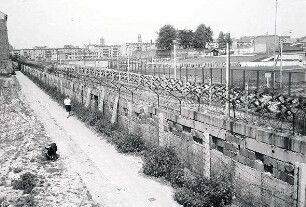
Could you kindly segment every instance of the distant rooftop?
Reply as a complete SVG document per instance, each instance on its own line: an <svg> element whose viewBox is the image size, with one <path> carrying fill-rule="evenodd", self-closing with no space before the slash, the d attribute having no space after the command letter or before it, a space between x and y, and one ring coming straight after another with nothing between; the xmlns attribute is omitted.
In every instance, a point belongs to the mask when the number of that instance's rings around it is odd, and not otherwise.
<svg viewBox="0 0 306 207"><path fill-rule="evenodd" d="M0 19L5 19L7 22L7 14L4 13L0 11Z"/></svg>

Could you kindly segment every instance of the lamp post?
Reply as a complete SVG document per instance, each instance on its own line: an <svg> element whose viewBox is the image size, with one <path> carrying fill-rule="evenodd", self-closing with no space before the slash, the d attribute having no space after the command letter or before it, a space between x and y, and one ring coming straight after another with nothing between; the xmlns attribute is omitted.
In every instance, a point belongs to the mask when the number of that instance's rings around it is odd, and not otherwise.
<svg viewBox="0 0 306 207"><path fill-rule="evenodd" d="M273 88L275 88L275 75L276 65L277 63L275 58L276 54L276 44L277 40L276 42L277 37L276 39L277 24L277 7L278 1L276 0L275 13L275 27L274 42L274 61L273 76Z"/></svg>
<svg viewBox="0 0 306 207"><path fill-rule="evenodd" d="M230 102L229 98L230 82L230 78L234 78L232 77L230 77L230 46L228 41L226 44L226 100L225 113L229 118L230 116Z"/></svg>
<svg viewBox="0 0 306 207"><path fill-rule="evenodd" d="M176 47L177 41L175 40L173 40L173 46L174 50L173 48L174 54L174 78L176 81L176 75L177 77L176 72Z"/></svg>
<svg viewBox="0 0 306 207"><path fill-rule="evenodd" d="M280 56L281 60L280 65L280 89L282 89L283 75L282 59L283 51L283 43L281 39L280 42Z"/></svg>
<svg viewBox="0 0 306 207"><path fill-rule="evenodd" d="M129 68L130 70L129 65L129 47L127 47L127 59L128 57L127 62L127 69L128 83L129 81Z"/></svg>

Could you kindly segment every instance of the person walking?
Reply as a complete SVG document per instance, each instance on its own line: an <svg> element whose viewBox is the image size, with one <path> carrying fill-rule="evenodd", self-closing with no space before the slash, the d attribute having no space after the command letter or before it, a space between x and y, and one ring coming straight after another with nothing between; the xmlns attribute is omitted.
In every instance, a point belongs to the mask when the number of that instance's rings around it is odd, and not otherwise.
<svg viewBox="0 0 306 207"><path fill-rule="evenodd" d="M69 97L70 96L66 96L65 100L64 101L65 108L67 113L68 113L67 118L70 116L71 108L71 101Z"/></svg>

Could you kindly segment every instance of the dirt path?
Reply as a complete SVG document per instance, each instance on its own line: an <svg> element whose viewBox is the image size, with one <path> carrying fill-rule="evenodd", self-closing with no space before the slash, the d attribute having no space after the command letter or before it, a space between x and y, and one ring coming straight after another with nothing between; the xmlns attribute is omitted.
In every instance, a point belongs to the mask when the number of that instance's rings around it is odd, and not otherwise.
<svg viewBox="0 0 306 207"><path fill-rule="evenodd" d="M35 115L42 121L48 134L58 145L60 157L69 170L73 171L79 174L92 196L93 200L102 206L117 207L135 207L164 206L168 207L173 206L179 206L172 198L173 191L171 187L163 185L154 180L145 177L141 172L142 160L136 157L119 154L112 145L111 145L104 139L88 128L80 121L73 117L66 118L66 114L63 108L60 106L47 95L25 76L21 73L17 71L17 78L21 86L21 88L30 106L34 111Z"/></svg>

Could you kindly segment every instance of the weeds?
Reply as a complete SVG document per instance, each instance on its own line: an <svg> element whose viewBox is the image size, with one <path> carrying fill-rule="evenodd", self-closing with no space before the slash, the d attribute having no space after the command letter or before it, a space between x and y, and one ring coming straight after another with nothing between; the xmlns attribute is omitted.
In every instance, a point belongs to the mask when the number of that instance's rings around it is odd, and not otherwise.
<svg viewBox="0 0 306 207"><path fill-rule="evenodd" d="M36 176L33 174L29 172L25 173L26 174L21 175L20 179L18 180L13 181L12 186L13 184L13 189L22 190L23 190L23 192L27 194L31 192L34 187L36 186L36 182L35 180Z"/></svg>
<svg viewBox="0 0 306 207"><path fill-rule="evenodd" d="M231 204L233 195L232 186L227 182L223 179L217 178L212 178L208 179L203 177L198 177L191 179L186 179L183 187L176 190L175 195L175 200L179 203L184 206L199 207L222 207Z"/></svg>
<svg viewBox="0 0 306 207"><path fill-rule="evenodd" d="M143 140L141 136L137 135L130 134L123 136L119 136L115 142L117 147L118 151L124 153L139 152L143 151L145 148L144 140Z"/></svg>
<svg viewBox="0 0 306 207"><path fill-rule="evenodd" d="M18 198L17 202L15 206L16 207L33 207L35 206L35 202L33 196L31 195L27 195L29 196L23 197Z"/></svg>
<svg viewBox="0 0 306 207"><path fill-rule="evenodd" d="M173 148L167 147L153 147L145 156L145 160L143 168L143 172L148 175L150 175L156 177L163 177L169 181L174 185L181 186L182 186L184 182L184 176L183 167L176 154Z"/></svg>

